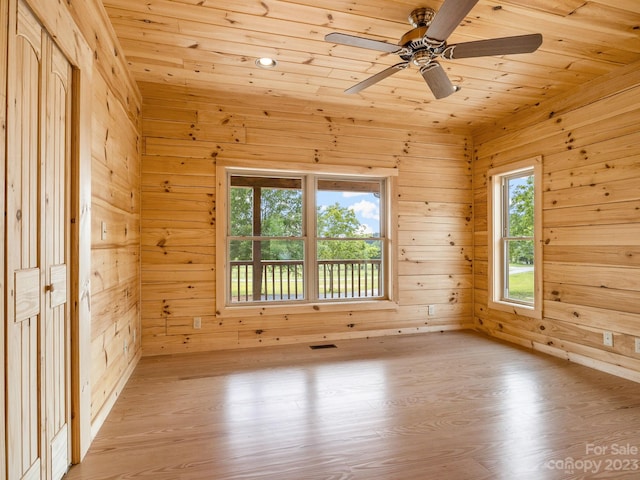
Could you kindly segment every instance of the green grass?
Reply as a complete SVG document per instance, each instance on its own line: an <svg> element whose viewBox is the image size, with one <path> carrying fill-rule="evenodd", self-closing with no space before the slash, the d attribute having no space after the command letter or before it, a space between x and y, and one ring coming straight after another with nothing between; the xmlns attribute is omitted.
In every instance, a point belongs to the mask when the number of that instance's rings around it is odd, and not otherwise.
<svg viewBox="0 0 640 480"><path fill-rule="evenodd" d="M518 300L528 302L534 302L534 272L532 271L519 273L509 275L509 297L514 300ZM510 265L513 266L520 266L518 265Z"/></svg>

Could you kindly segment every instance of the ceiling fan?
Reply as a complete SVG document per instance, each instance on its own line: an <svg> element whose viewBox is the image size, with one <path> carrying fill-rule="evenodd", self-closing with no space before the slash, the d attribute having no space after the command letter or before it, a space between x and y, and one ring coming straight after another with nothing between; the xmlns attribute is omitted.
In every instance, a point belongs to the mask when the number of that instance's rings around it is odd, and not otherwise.
<svg viewBox="0 0 640 480"><path fill-rule="evenodd" d="M416 65L427 84L437 99L444 98L459 90L460 86L454 86L436 58L440 57L448 60L475 57L527 53L534 52L542 43L542 34L532 34L499 38L448 45L446 40L479 0L446 0L437 13L431 8L423 7L413 10L408 18L413 28L402 37L397 45L381 41L334 32L326 35L325 40L333 43L370 49L399 55L402 61L376 74L345 90L349 94L356 93L408 67L412 64Z"/></svg>

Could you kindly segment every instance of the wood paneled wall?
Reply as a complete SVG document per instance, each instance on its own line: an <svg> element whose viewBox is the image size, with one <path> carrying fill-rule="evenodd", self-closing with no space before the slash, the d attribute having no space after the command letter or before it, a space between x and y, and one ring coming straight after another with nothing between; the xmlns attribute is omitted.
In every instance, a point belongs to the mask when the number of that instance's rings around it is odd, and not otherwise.
<svg viewBox="0 0 640 480"><path fill-rule="evenodd" d="M472 248L470 144L468 134L433 128L407 128L399 115L372 120L373 115L349 118L291 100L267 97L243 98L217 93L142 83L144 141L142 175L142 284L143 352L147 355L240 347L459 328L470 325L472 314ZM216 162L220 161L261 160L290 169L300 164L315 164L320 171L331 171L331 165L373 166L399 168L397 199L399 308L357 314L352 311L224 318L216 316L215 284ZM202 318L202 329L192 328L194 315ZM427 317L427 304L436 304L436 315Z"/></svg>
<svg viewBox="0 0 640 480"><path fill-rule="evenodd" d="M92 243L91 308L91 415L95 431L101 424L124 385L141 354L140 293L140 211L141 97L138 89L130 74L109 20L100 0L70 3L69 10L94 52L92 119L92 177L91 181L92 201L91 233Z"/></svg>
<svg viewBox="0 0 640 480"><path fill-rule="evenodd" d="M475 327L492 335L542 350L640 381L640 354L634 351L634 339L640 336L640 139L640 64L636 63L577 89L573 94L547 102L490 126L475 135L476 152L474 160L475 264ZM487 172L489 168L529 157L543 155L543 274L544 308L542 321L537 321L487 309ZM603 346L603 331L613 331L614 347Z"/></svg>
<svg viewBox="0 0 640 480"><path fill-rule="evenodd" d="M102 76L94 80L94 112L92 158L92 299L91 303L92 315L91 349L92 357L92 412L94 419L101 414L102 407L115 399L124 376L135 364L141 348L140 331L140 190L140 139L137 113L129 112Z"/></svg>

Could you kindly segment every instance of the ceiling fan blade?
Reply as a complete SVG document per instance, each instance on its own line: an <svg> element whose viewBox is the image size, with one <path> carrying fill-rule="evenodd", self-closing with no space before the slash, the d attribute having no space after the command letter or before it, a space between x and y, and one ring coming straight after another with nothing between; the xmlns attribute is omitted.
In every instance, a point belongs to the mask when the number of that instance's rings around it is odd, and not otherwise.
<svg viewBox="0 0 640 480"><path fill-rule="evenodd" d="M344 92L350 94L358 93L360 91L390 76L398 71L406 68L409 66L409 62L403 62L392 66L370 77L351 87Z"/></svg>
<svg viewBox="0 0 640 480"><path fill-rule="evenodd" d="M508 37L469 42L449 46L443 54L443 57L450 59L455 59L476 57L526 53L534 52L542 43L542 34L525 35Z"/></svg>
<svg viewBox="0 0 640 480"><path fill-rule="evenodd" d="M439 63L434 61L420 68L420 72L434 95L436 99L444 98L459 90L459 88L453 85L446 73Z"/></svg>
<svg viewBox="0 0 640 480"><path fill-rule="evenodd" d="M427 37L434 40L445 41L455 29L462 21L476 4L479 0L445 0L445 2L436 14L433 20L429 26L426 33Z"/></svg>
<svg viewBox="0 0 640 480"><path fill-rule="evenodd" d="M370 49L390 53L399 52L400 46L381 41L334 32L325 36L325 40L333 43Z"/></svg>

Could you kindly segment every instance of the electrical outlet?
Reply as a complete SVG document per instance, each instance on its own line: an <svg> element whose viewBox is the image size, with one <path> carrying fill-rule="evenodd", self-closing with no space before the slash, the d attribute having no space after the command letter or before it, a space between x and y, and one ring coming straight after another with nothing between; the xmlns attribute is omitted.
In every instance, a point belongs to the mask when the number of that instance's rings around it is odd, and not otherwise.
<svg viewBox="0 0 640 480"><path fill-rule="evenodd" d="M105 240L107 236L107 226L106 222L102 221L101 224L101 240Z"/></svg>
<svg viewBox="0 0 640 480"><path fill-rule="evenodd" d="M608 331L604 331L606 332L603 332L603 344L606 346L613 347L613 333Z"/></svg>
<svg viewBox="0 0 640 480"><path fill-rule="evenodd" d="M435 305L431 304L432 305L428 305L428 315L431 316L435 315Z"/></svg>
<svg viewBox="0 0 640 480"><path fill-rule="evenodd" d="M635 338L635 353L640 353L640 338Z"/></svg>
<svg viewBox="0 0 640 480"><path fill-rule="evenodd" d="M201 317L194 317L193 320L193 328L196 329L201 329Z"/></svg>

